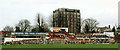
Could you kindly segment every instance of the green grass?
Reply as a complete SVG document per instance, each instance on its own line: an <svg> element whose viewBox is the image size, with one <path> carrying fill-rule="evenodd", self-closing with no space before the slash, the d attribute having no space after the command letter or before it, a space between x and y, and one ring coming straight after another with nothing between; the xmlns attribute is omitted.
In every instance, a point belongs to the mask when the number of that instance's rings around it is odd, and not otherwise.
<svg viewBox="0 0 120 50"><path fill-rule="evenodd" d="M2 48L118 48L118 44L25 44L23 45L2 45Z"/></svg>

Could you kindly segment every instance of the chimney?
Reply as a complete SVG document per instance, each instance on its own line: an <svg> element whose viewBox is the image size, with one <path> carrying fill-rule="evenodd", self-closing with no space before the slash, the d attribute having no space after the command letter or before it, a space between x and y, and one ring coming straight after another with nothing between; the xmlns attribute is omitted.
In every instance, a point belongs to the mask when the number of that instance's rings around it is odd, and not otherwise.
<svg viewBox="0 0 120 50"><path fill-rule="evenodd" d="M109 27L110 29L110 24Z"/></svg>

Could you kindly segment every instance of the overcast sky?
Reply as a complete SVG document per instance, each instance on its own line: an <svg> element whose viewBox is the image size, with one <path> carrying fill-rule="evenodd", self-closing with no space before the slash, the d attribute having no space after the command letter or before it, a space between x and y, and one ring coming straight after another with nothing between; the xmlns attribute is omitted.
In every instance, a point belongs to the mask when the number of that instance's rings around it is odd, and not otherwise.
<svg viewBox="0 0 120 50"><path fill-rule="evenodd" d="M0 0L0 30L1 30L7 25L12 26L12 27L19 22L19 20L23 19L27 19L30 20L32 26L33 25L35 24L34 20L35 22L35 17L37 16L37 12L38 13L42 14L43 17L47 19L48 16L49 18L50 13L51 15L53 11L58 8L65 8L80 9L82 19L90 18L94 18L95 19L100 23L99 26L105 26L109 25L114 26L116 24L117 26L118 22L118 1L120 0Z"/></svg>

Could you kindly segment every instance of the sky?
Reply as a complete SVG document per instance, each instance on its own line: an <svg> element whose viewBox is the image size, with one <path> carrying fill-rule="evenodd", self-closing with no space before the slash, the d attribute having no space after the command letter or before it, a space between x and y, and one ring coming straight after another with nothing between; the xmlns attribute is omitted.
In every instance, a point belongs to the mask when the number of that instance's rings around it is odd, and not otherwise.
<svg viewBox="0 0 120 50"><path fill-rule="evenodd" d="M111 25L111 27L118 24L118 1L120 1L120 0L0 0L0 30L1 30L7 25L14 27L21 19L28 19L31 23L31 25L35 25L35 18L39 12L40 15L42 15L43 19L44 17L47 22L46 18L47 20L48 18L52 13L55 9L62 8L77 9L79 9L81 13L81 17L82 19L91 18L96 19L100 24L97 26L106 26Z"/></svg>

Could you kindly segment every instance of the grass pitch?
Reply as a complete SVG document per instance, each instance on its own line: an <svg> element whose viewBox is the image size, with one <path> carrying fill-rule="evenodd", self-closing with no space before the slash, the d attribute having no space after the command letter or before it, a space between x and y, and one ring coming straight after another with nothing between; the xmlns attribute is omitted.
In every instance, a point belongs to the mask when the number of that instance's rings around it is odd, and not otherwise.
<svg viewBox="0 0 120 50"><path fill-rule="evenodd" d="M2 48L118 48L118 44L25 44L23 45L2 45Z"/></svg>

